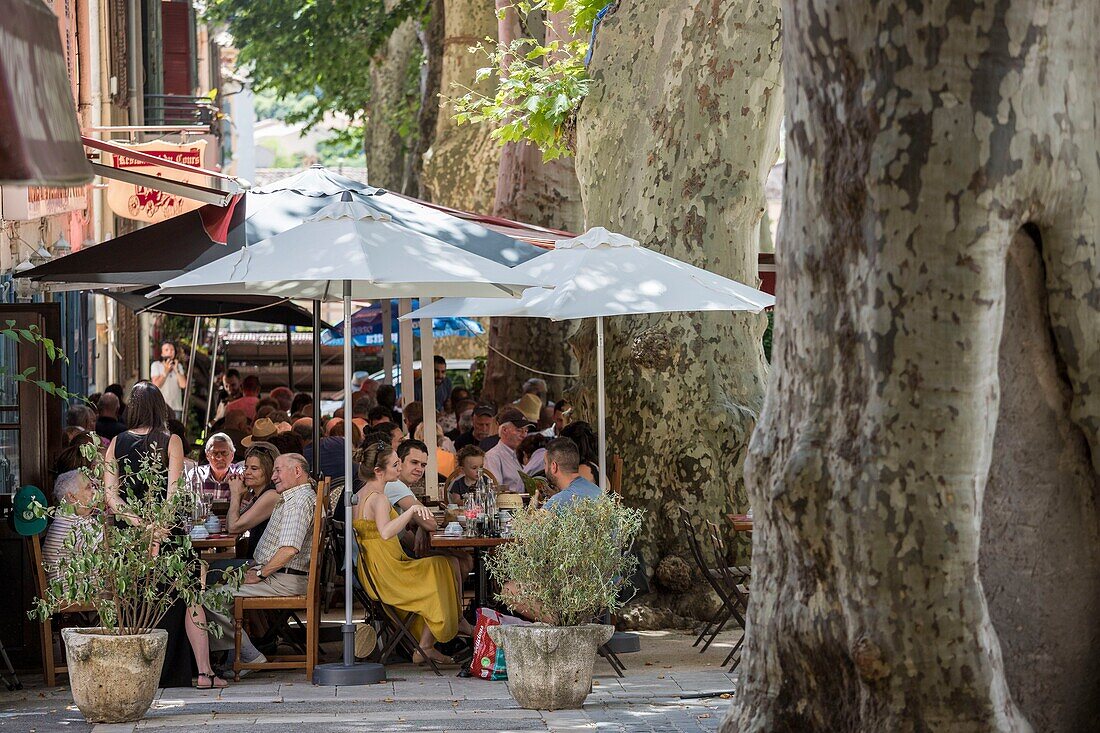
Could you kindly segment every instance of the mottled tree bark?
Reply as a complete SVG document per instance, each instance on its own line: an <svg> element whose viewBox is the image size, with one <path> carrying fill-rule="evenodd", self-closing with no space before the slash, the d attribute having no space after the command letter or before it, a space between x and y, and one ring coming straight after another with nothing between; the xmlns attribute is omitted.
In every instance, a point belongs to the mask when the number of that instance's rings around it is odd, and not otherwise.
<svg viewBox="0 0 1100 733"><path fill-rule="evenodd" d="M576 232L582 230L584 221L579 184L572 158L565 157L544 163L537 147L529 143L506 143L501 150L493 211L495 215L541 226ZM512 318L491 319L485 385L481 397L498 405L517 398L524 380L537 376L546 379L551 397L561 398L568 379L535 373L516 364L526 365L550 374L573 374L576 368L575 359L567 339L573 328L573 322L555 322L544 319ZM498 38L503 45L520 35L519 23L510 0L498 0ZM560 28L565 24L560 21L553 26Z"/></svg>
<svg viewBox="0 0 1100 733"><path fill-rule="evenodd" d="M475 84L476 70L487 63L483 55L470 53L468 49L487 38L496 39L497 27L494 0L444 0L444 32L439 103L440 107L432 147L424 154L421 184L431 201L478 213L491 212L499 164L499 146L490 138L491 128L484 125L459 125L454 119L448 98L457 98L471 88L491 95L495 89L496 79L490 78Z"/></svg>
<svg viewBox="0 0 1100 733"><path fill-rule="evenodd" d="M445 26L445 9L444 0L430 0L428 19L418 33L424 59L424 64L421 70L421 94L417 117L417 133L409 160L409 189L419 198L430 201L430 194L422 180L425 154L431 147L434 139L439 113Z"/></svg>
<svg viewBox="0 0 1100 733"><path fill-rule="evenodd" d="M776 156L780 114L779 17L777 0L738 0L723 3L661 0L623 0L600 26L591 64L592 88L579 113L577 166L588 225L602 225L638 239L646 246L748 284L757 285L758 224L764 204L764 180ZM746 504L741 474L748 441L763 399L766 368L760 340L767 322L763 315L716 313L679 313L605 319L609 454L624 456L623 490L628 502L648 509L639 544L647 565L654 566L669 552L688 556L673 507L681 503L698 517L717 521ZM582 329L576 342L589 397L594 395L595 364L589 329ZM580 399L584 417L595 420L591 399Z"/></svg>
<svg viewBox="0 0 1100 733"><path fill-rule="evenodd" d="M384 46L372 60L370 71L371 97L365 140L365 150L370 184L404 193L410 193L409 162L415 130L416 110L419 104L419 91L417 81L421 56L417 19L411 18L401 23L388 38Z"/></svg>
<svg viewBox="0 0 1100 733"><path fill-rule="evenodd" d="M785 198L777 255L779 286L772 379L745 470L755 514L753 581L742 685L723 731L1028 731L1027 713L1042 730L1096 730L1096 472L1100 464L1100 317L1096 66L1100 48L1096 5L1082 0L911 3L907 0L787 0L784 4L784 57L788 131ZM1010 244L1029 222L1041 233L1042 278L1037 263L1008 266ZM1040 576L1048 573L1075 585L1072 595ZM1005 549L1003 556L981 551L982 538ZM1080 565L1073 571L1054 551L1073 553ZM1039 465L1056 473L1029 485ZM1021 437L1042 435L1038 445L1020 446ZM1087 604L1085 609L1062 609L1063 599ZM1041 545L1058 535L1061 549Z"/></svg>

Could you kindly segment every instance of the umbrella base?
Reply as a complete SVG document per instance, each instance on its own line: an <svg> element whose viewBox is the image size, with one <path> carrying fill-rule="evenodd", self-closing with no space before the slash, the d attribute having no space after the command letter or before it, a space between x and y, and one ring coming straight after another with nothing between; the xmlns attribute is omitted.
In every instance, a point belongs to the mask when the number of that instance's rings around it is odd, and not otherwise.
<svg viewBox="0 0 1100 733"><path fill-rule="evenodd" d="M356 663L352 665L346 665L341 662L319 665L314 668L312 684L323 686L343 686L375 684L386 680L386 671L384 665L375 663Z"/></svg>

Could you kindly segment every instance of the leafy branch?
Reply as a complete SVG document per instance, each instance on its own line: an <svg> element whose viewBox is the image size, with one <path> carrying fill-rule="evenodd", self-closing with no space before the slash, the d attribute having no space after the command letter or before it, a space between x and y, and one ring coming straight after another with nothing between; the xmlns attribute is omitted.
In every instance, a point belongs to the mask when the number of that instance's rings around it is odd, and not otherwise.
<svg viewBox="0 0 1100 733"><path fill-rule="evenodd" d="M7 320L4 327L0 331L0 336L18 344L26 344L42 348L50 362L69 363L69 359L53 340L43 334L35 323L25 327L20 327L15 320ZM0 366L0 378L6 378L16 382L33 384L49 394L66 400L80 397L74 393L70 392L63 386L55 384L49 380L33 378L38 374L37 366L29 366L20 372L12 373Z"/></svg>
<svg viewBox="0 0 1100 733"><path fill-rule="evenodd" d="M508 8L497 11L499 16L511 11L517 13L519 24L527 36L504 44L489 38L470 49L471 53L483 53L490 64L478 70L476 80L481 83L499 72L499 81L495 93L487 95L468 88L459 88L465 94L453 100L454 118L459 124L486 123L493 127L492 137L500 143L530 141L542 151L544 161L573 154L573 121L580 105L589 92L590 81L584 61L589 45L588 36L599 12L607 5L607 0L520 0ZM555 30L545 14L559 14L568 13L571 40L542 41L529 31L534 18L541 19L545 38L553 38Z"/></svg>
<svg viewBox="0 0 1100 733"><path fill-rule="evenodd" d="M181 530L185 518L193 512L197 499L182 479L176 491L166 492L166 473L156 451L146 456L136 471L121 474L119 483L125 486L125 509L119 514L128 521L114 525L108 508L106 482L107 464L92 444L82 447L83 458L91 465L81 471L92 488L91 515L76 522L64 541L65 549L55 567L47 568L57 575L27 615L41 620L71 605L89 605L97 611L101 625L114 635L143 634L155 627L178 599L188 606L227 607L233 591L240 585L243 569L231 570L224 574L226 584L207 588L203 581L205 565L192 547L190 537ZM36 507L38 516L72 515L75 507L65 502L60 507ZM134 484L148 487L143 493L133 492ZM209 630L216 635L221 630L211 625Z"/></svg>

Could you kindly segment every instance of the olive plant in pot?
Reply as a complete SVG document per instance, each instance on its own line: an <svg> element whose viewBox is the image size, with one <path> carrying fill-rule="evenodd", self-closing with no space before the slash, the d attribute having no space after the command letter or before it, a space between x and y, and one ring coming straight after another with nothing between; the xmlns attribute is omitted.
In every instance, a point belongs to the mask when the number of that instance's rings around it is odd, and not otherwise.
<svg viewBox="0 0 1100 733"><path fill-rule="evenodd" d="M522 614L542 620L528 626L506 625L489 627L490 638L503 648L508 668L509 691L520 705L529 709L551 710L580 708L590 691L597 648L609 640L615 627L595 622L604 612L613 613L620 607L619 591L624 579L632 574L637 560L627 552L640 528L643 511L627 507L616 497L607 496L596 499L579 499L555 510L524 509L512 521L513 542L501 547L489 561L490 572L503 589L499 598Z"/></svg>
<svg viewBox="0 0 1100 733"><path fill-rule="evenodd" d="M73 700L89 723L118 723L138 720L147 712L155 695L165 656L168 632L157 627L173 605L225 607L241 579L240 570L225 573L225 584L207 589L202 581L204 568L184 527L194 508L196 496L182 485L174 491L166 491L166 473L156 458L144 460L136 471L127 474L133 484L148 487L144 492L124 491L126 521L107 520L106 462L92 444L81 449L87 466L81 470L92 497L82 503L93 511L66 534L60 559L49 568L54 577L29 614L42 620L73 605L91 606L98 614L100 627L62 629ZM57 507L38 507L39 515L57 517L74 514L74 506L66 501Z"/></svg>

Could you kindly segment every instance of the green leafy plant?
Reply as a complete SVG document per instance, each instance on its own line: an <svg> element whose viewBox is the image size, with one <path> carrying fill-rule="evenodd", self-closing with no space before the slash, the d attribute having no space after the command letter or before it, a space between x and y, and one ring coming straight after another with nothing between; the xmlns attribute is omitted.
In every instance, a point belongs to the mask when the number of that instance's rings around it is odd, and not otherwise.
<svg viewBox="0 0 1100 733"><path fill-rule="evenodd" d="M643 510L626 507L617 497L607 496L601 498L576 500L568 506L557 510L523 509L512 520L514 542L502 546L487 562L494 579L503 586L508 581L514 581L515 593L503 593L499 598L510 605L541 608L542 613L556 620L557 625L568 626L589 623L603 611L615 612L621 605L617 594L625 577L629 577L635 569L636 559L627 552L640 528Z"/></svg>
<svg viewBox="0 0 1100 733"><path fill-rule="evenodd" d="M466 87L462 96L452 101L455 119L460 123L485 123L493 126L492 137L501 143L529 141L542 151L544 161L572 154L574 145L573 124L577 110L589 91L590 85L585 59L589 46L588 35L598 14L607 4L606 0L543 0L536 2L522 0L507 8L497 13L517 12L520 27L528 31L526 36L503 44L488 38L470 49L471 53L483 53L490 65L478 70L476 81L483 82L497 74L499 80L494 94L484 94ZM553 38L555 31L546 14L568 13L571 41ZM546 31L538 34L529 31L534 19L540 19Z"/></svg>
<svg viewBox="0 0 1100 733"><path fill-rule="evenodd" d="M53 340L43 335L36 323L25 327L20 327L15 320L7 320L4 327L0 331L0 336L18 344L23 343L42 348L50 362L59 361L64 364L68 363L69 359ZM84 399L68 391L65 387L44 379L34 379L38 372L37 367L30 366L20 372L8 372L0 368L0 378L5 378L34 385L51 395L67 400L73 398Z"/></svg>
<svg viewBox="0 0 1100 733"><path fill-rule="evenodd" d="M101 518L108 516L105 483L107 464L92 444L83 447L82 454L90 466L82 470L92 486L96 511L91 521L78 523L65 539L65 551L56 567L57 575L28 614L43 620L67 605L84 604L94 607L106 632L115 635L139 634L151 632L178 599L189 605L226 608L234 590L239 587L243 573L241 569L225 572L225 585L202 587L203 564L192 547L190 537L180 529L195 507L195 496L181 480L178 490L167 496L163 467L156 456L145 459L129 479L149 488L140 498L131 490L125 491L125 512L130 521L116 525ZM40 517L73 513L73 508L67 503L59 507L37 507ZM212 634L221 630L210 625Z"/></svg>

